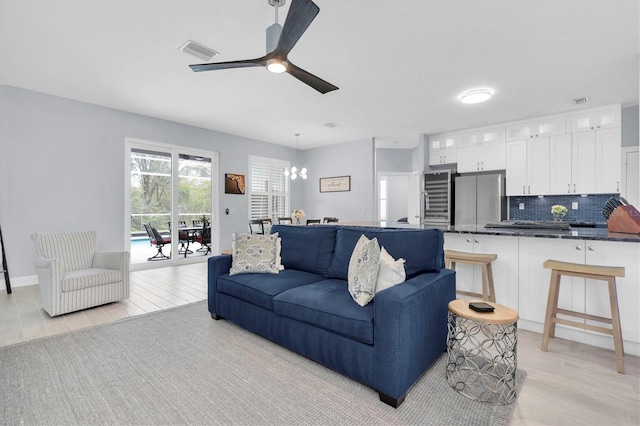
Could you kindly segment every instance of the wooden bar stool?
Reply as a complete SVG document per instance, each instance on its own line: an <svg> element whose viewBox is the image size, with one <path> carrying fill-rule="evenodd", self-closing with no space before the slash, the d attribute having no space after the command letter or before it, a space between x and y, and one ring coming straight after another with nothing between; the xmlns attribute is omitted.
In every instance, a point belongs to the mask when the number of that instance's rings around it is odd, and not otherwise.
<svg viewBox="0 0 640 426"><path fill-rule="evenodd" d="M457 290L457 294L481 298L486 301L496 302L495 296L494 285L491 262L497 259L497 254L474 253L462 252L450 250L445 250L445 263L447 268L455 270L456 263L465 263L474 265L478 265L482 267L482 286L483 294L467 291Z"/></svg>
<svg viewBox="0 0 640 426"><path fill-rule="evenodd" d="M618 374L624 374L624 353L619 314L615 277L625 277L625 267L613 267L579 264L550 260L546 260L543 264L544 268L552 270L548 298L541 349L547 351L549 337L554 338L556 323L602 333L613 336ZM604 281L608 283L611 312L611 318L607 318L558 308L558 299L561 275L579 277ZM561 318L557 318L557 314L571 316L613 325L611 329Z"/></svg>

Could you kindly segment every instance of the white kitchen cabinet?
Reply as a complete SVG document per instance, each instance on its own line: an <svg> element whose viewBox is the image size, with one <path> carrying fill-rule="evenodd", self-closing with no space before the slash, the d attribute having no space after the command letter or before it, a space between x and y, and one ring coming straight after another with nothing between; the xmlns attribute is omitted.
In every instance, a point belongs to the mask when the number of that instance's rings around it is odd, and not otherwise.
<svg viewBox="0 0 640 426"><path fill-rule="evenodd" d="M467 234L445 233L445 239L444 243L445 249L475 253L488 253L497 254L497 259L492 262L492 270L497 303L505 305L517 310L518 306L518 237L486 235L482 234ZM482 276L481 267L459 262L456 266L456 285L459 290L482 293Z"/></svg>
<svg viewBox="0 0 640 426"><path fill-rule="evenodd" d="M623 340L635 342L640 342L640 316L638 306L640 298L640 244L627 242L593 241L586 240L586 264L606 266L621 266L625 268L625 276L616 278L617 292L621 324L623 324L622 330ZM611 313L607 283L602 281L586 280L586 312L590 314L605 317L610 317ZM588 321L586 322L601 325L595 322Z"/></svg>
<svg viewBox="0 0 640 426"><path fill-rule="evenodd" d="M550 194L555 195L568 194L572 193L572 136L568 134L550 137L549 146Z"/></svg>
<svg viewBox="0 0 640 426"><path fill-rule="evenodd" d="M621 177L621 136L620 127L600 130L575 133L572 136L572 193L581 194L612 193L619 193Z"/></svg>
<svg viewBox="0 0 640 426"><path fill-rule="evenodd" d="M504 170L506 166L506 147L504 143L493 143L458 149L457 171L461 173L483 171Z"/></svg>
<svg viewBox="0 0 640 426"><path fill-rule="evenodd" d="M544 261L548 259L576 263L585 263L585 247L584 240L559 239L526 237L519 237L519 265L518 269L519 285L519 313L521 319L533 323L527 328L540 332L543 328L547 302L551 270L543 268ZM585 306L585 291L583 278L569 277L563 277L559 297L558 307L579 312L584 312Z"/></svg>
<svg viewBox="0 0 640 426"><path fill-rule="evenodd" d="M549 155L549 137L542 137L525 140L507 142L506 147L506 196L529 195L544 195L549 193L550 172Z"/></svg>
<svg viewBox="0 0 640 426"><path fill-rule="evenodd" d="M457 147L455 135L444 134L431 136L429 138L429 165L437 165L448 164L457 162Z"/></svg>
<svg viewBox="0 0 640 426"><path fill-rule="evenodd" d="M506 128L506 140L509 141L519 140L529 138L545 137L555 135L565 134L567 130L567 117L563 116L552 116L550 117L544 117L532 120L509 124Z"/></svg>
<svg viewBox="0 0 640 426"><path fill-rule="evenodd" d="M613 107L608 107L605 109L587 110L571 115L571 131L574 133L610 128L617 128L621 127L621 113L620 104Z"/></svg>

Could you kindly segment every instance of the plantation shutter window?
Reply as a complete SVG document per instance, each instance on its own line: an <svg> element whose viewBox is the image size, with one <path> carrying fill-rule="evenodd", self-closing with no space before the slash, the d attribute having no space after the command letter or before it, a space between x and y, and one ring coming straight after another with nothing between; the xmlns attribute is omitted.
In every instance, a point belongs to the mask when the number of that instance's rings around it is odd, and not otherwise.
<svg viewBox="0 0 640 426"><path fill-rule="evenodd" d="M284 170L289 167L289 163L285 161L255 156L249 156L249 194L250 200L249 213L250 219L270 218L274 219L279 217L289 216L289 181L284 174Z"/></svg>

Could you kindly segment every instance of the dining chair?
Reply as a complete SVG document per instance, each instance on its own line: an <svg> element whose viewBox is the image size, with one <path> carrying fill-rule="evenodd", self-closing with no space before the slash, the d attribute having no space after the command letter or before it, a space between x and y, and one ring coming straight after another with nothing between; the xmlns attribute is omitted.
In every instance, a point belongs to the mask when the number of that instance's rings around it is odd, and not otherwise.
<svg viewBox="0 0 640 426"><path fill-rule="evenodd" d="M278 217L278 224L292 224L292 218L290 217Z"/></svg>
<svg viewBox="0 0 640 426"><path fill-rule="evenodd" d="M261 234L263 235L268 233L268 231L272 225L272 220L269 218L264 218L260 219L253 219L249 221L249 229L251 234ZM268 225L268 230L267 228Z"/></svg>
<svg viewBox="0 0 640 426"><path fill-rule="evenodd" d="M321 222L321 220L319 219L307 219L306 222L307 225L314 224L320 224Z"/></svg>
<svg viewBox="0 0 640 426"><path fill-rule="evenodd" d="M322 223L338 223L339 219L336 217L324 217Z"/></svg>

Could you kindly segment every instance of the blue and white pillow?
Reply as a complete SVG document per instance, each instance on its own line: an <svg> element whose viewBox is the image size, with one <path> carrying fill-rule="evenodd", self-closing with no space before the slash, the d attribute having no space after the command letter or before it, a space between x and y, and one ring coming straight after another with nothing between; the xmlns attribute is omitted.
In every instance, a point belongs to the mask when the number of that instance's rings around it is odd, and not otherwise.
<svg viewBox="0 0 640 426"><path fill-rule="evenodd" d="M368 304L375 296L380 260L380 247L376 238L369 240L365 235L361 235L352 253L349 264L348 273L348 289L354 301L361 306Z"/></svg>
<svg viewBox="0 0 640 426"><path fill-rule="evenodd" d="M279 273L278 261L278 233L262 235L243 234L239 235L234 234L232 244L233 249L232 256L232 265L228 275L252 273Z"/></svg>

